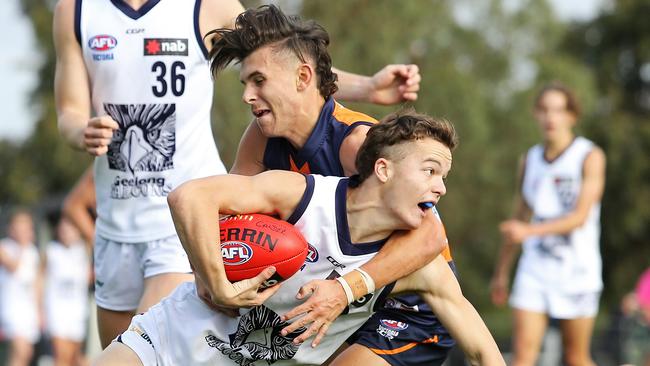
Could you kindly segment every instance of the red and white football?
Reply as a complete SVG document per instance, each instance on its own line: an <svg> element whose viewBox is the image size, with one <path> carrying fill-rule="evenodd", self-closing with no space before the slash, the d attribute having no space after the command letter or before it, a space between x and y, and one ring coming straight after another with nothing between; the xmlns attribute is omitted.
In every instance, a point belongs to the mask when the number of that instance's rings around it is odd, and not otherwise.
<svg viewBox="0 0 650 366"><path fill-rule="evenodd" d="M286 222L267 215L259 214L249 214L230 216L219 220L221 249L224 266L229 281L234 282L254 277L267 267L272 266L276 267L276 272L272 278L266 281L264 287L271 286L290 277L298 271L304 263L308 252L308 244L300 232L292 225Z"/></svg>

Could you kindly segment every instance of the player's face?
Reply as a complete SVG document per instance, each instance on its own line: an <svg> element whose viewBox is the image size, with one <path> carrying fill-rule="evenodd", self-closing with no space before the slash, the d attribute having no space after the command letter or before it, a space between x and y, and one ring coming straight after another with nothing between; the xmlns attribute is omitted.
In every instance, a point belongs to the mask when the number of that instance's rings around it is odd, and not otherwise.
<svg viewBox="0 0 650 366"><path fill-rule="evenodd" d="M15 216L11 221L10 226L8 232L9 236L13 238L17 242L21 244L28 244L34 242L34 233L33 222L31 216L22 213Z"/></svg>
<svg viewBox="0 0 650 366"><path fill-rule="evenodd" d="M263 134L267 137L286 137L292 127L290 123L294 120L296 111L300 111L296 80L296 71L300 62L296 57L285 52L278 53L270 46L265 46L253 52L241 62L240 80L244 84L243 101L251 107L251 111Z"/></svg>
<svg viewBox="0 0 650 366"><path fill-rule="evenodd" d="M427 202L435 205L446 192L445 179L451 169L452 157L450 149L443 144L431 138L425 138L403 144L396 149L403 149L400 155L403 159L395 159L390 162L392 173L390 177L384 197L390 211L404 223L407 229L413 229L420 225L425 214L430 208L426 206Z"/></svg>
<svg viewBox="0 0 650 366"><path fill-rule="evenodd" d="M535 110L535 117L538 122L544 137L546 141L552 140L560 136L571 132L571 130L575 123L576 119L573 113L567 109L567 98L562 92L554 90L548 90L540 97L538 105Z"/></svg>
<svg viewBox="0 0 650 366"><path fill-rule="evenodd" d="M57 235L58 239L61 243L65 245L69 245L75 242L80 240L80 236L79 232L75 226L71 222L66 219L62 219L57 226Z"/></svg>

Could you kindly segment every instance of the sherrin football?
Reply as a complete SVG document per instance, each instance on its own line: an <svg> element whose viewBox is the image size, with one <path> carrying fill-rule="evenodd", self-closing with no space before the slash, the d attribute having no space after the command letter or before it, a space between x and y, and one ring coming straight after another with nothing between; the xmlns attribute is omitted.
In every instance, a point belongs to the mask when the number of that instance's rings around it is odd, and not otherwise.
<svg viewBox="0 0 650 366"><path fill-rule="evenodd" d="M272 278L266 281L263 287L268 287L287 279L297 272L304 264L308 251L308 244L300 232L292 225L284 221L262 214L247 214L225 217L219 221L221 250L224 265L227 277L231 282L235 282L254 277L267 267L272 266L276 267L276 272Z"/></svg>

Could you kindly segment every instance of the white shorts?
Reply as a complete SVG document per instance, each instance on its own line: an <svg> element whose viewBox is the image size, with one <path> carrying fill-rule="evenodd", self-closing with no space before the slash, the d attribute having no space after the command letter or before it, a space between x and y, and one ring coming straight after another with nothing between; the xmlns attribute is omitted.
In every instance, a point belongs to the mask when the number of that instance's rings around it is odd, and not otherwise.
<svg viewBox="0 0 650 366"><path fill-rule="evenodd" d="M18 304L13 304L1 312L0 313L0 333L4 333L4 336L9 339L18 338L22 338L33 344L37 342L40 336L37 311L35 305L30 303Z"/></svg>
<svg viewBox="0 0 650 366"><path fill-rule="evenodd" d="M59 306L48 305L46 311L46 324L48 334L52 337L60 338L77 342L82 342L86 336L87 322L87 313L86 309L73 306L64 307L65 304L59 304Z"/></svg>
<svg viewBox="0 0 650 366"><path fill-rule="evenodd" d="M144 286L144 279L164 273L192 273L189 261L179 239L176 235L161 239L142 243L119 243L101 237L97 234L95 242L94 260L95 272L95 296L97 305L102 308L117 311L131 311L136 309L143 294Z"/></svg>
<svg viewBox="0 0 650 366"><path fill-rule="evenodd" d="M560 292L525 275L518 275L513 286L512 293L508 302L513 308L547 314L549 317L557 319L571 319L595 317L598 312L601 291L590 291L571 293Z"/></svg>

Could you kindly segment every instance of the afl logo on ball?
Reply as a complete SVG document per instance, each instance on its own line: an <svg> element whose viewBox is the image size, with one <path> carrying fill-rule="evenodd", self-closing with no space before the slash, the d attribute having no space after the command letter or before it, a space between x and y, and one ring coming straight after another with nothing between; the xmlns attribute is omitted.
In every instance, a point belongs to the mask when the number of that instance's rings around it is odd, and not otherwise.
<svg viewBox="0 0 650 366"><path fill-rule="evenodd" d="M221 244L221 249L223 260L225 265L239 265L248 262L252 257L253 253L251 247L245 243L236 241L229 241Z"/></svg>
<svg viewBox="0 0 650 366"><path fill-rule="evenodd" d="M89 48L95 51L107 51L112 49L117 46L117 40L115 37L108 35L98 35L89 39L88 44Z"/></svg>

